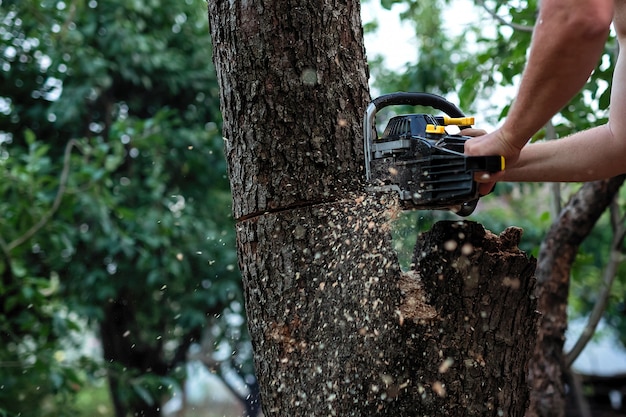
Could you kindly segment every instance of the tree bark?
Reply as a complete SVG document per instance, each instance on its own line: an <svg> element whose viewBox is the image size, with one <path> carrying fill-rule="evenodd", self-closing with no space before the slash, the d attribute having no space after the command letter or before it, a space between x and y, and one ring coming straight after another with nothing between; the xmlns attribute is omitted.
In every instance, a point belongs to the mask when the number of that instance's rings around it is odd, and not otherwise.
<svg viewBox="0 0 626 417"><path fill-rule="evenodd" d="M240 240L239 250L245 286L249 327L254 346L256 369L260 383L265 415L308 415L313 409L317 415L359 416L380 414L392 396L385 393L391 384L386 378L395 375L395 364L390 359L390 352L398 348L399 338L396 311L401 295L396 284L399 273L387 230L381 230L387 222L385 211L365 200L359 203L357 199L308 207L262 216L240 223L238 233ZM373 213L365 214L365 208L372 209Z"/></svg>
<svg viewBox="0 0 626 417"><path fill-rule="evenodd" d="M272 0L249 2L241 0L229 1L209 1L209 12L216 69L221 88L220 95L224 118L223 128L233 197L233 211L236 219L246 219L258 215L344 199L347 191L360 189L363 156L361 115L369 98L368 71L362 39L359 2L355 1L339 2L322 1Z"/></svg>
<svg viewBox="0 0 626 417"><path fill-rule="evenodd" d="M549 230L544 239L538 255L536 296L538 300L538 309L541 314L537 343L531 363L529 379L532 385L531 405L527 413L528 417L563 417L565 410L565 377L563 348L567 323L567 308L571 267L577 255L579 246L592 230L599 218L609 205L623 183L626 176L621 175L610 179L586 183L573 195Z"/></svg>
<svg viewBox="0 0 626 417"><path fill-rule="evenodd" d="M528 403L529 393L526 382L527 365L535 343L536 325L535 301L533 296L535 261L517 248L522 234L522 229L511 227L497 236L473 222L439 222L428 232L421 235L415 248L413 260L416 270L401 282L405 297L401 313L412 322L404 327L407 350L406 354L411 358L409 374L418 375L417 387L424 392L421 405L424 415L483 416L523 416Z"/></svg>
<svg viewBox="0 0 626 417"><path fill-rule="evenodd" d="M243 278L247 314L265 415L295 416L308 415L371 416L480 415L522 415L526 388L523 382L525 355L509 344L531 329L534 318L528 296L516 317L502 314L501 297L524 294L532 278L510 275L510 282L522 289L514 291L502 286L503 277L497 276L499 293L483 282L493 275L478 266L480 283L467 298L459 289L464 288L459 273L447 282L461 284L456 290L458 317L443 304L451 299L435 294L434 315L430 323L413 322L400 308L412 295L403 295L402 276L391 242L390 226L399 209L394 195L371 195L363 192L362 116L369 98L369 92L358 1L271 0L253 2L216 0L208 2L215 65L220 85L225 142L237 229L239 263ZM508 261L533 263L514 249L515 256L493 251L491 261L508 271L514 269ZM473 261L485 259L477 248L475 255L453 252ZM439 371L448 356L455 361L442 377ZM483 378L494 378L487 388L477 389ZM424 248L429 257L442 258L442 253ZM442 248L445 242L434 237L431 243ZM504 317L500 321L486 320L482 315ZM469 307L475 303L483 308L478 313ZM472 332L464 323L481 325ZM513 250L509 244L503 253Z"/></svg>

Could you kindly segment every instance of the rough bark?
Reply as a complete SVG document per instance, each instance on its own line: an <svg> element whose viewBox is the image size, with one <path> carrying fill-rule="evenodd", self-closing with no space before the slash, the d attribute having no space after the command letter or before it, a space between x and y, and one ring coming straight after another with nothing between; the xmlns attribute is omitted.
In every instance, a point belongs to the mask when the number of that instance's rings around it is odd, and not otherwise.
<svg viewBox="0 0 626 417"><path fill-rule="evenodd" d="M240 223L238 232L242 272L245 284L249 327L254 344L256 369L260 383L265 414L285 416L310 415L313 409L317 415L362 416L385 415L386 404L391 398L385 393L395 372L395 363L390 362L390 353L398 349L399 338L396 311L400 299L397 264L385 229L387 213L380 205L370 204L370 200L359 198L261 216Z"/></svg>
<svg viewBox="0 0 626 417"><path fill-rule="evenodd" d="M359 189L363 162L361 115L369 98L368 72L362 38L359 3L355 1L344 2L283 0L270 0L250 2L241 0L227 1L208 2L216 68L221 88L221 106L226 112L223 128L232 189L235 219L249 218L260 214L342 199L347 191Z"/></svg>
<svg viewBox="0 0 626 417"><path fill-rule="evenodd" d="M407 343L406 354L414 360L407 364L409 373L418 376L417 389L423 391L420 415L487 416L523 416L530 396L526 382L527 365L535 342L536 325L535 301L533 295L535 261L517 248L522 232L520 228L509 228L497 236L473 222L440 222L419 238L414 253L415 271L402 284L406 296L401 313L412 322L404 326Z"/></svg>
<svg viewBox="0 0 626 417"><path fill-rule="evenodd" d="M592 230L599 218L609 205L624 181L624 175L610 179L587 183L573 195L551 227L544 239L538 255L536 296L538 300L538 309L541 314L541 318L538 331L538 340L531 363L529 379L532 385L531 405L527 414L530 417L563 417L565 410L565 379L563 348L567 323L567 302L571 267L577 255L579 246Z"/></svg>
<svg viewBox="0 0 626 417"><path fill-rule="evenodd" d="M416 270L398 276L395 256L386 237L393 203L358 199L296 210L298 215L270 214L239 224L240 247L249 318L265 412L269 415L306 415L313 408L317 415L452 416L523 416L530 396L526 382L527 364L535 342L535 303L532 297L534 262L516 247L522 233L517 229L508 229L499 238L477 224L460 222L440 223L430 232L423 234L416 248Z"/></svg>
<svg viewBox="0 0 626 417"><path fill-rule="evenodd" d="M362 115L369 97L358 1L267 0L254 2L217 0L208 2L215 63L220 84L225 143L237 230L239 263L243 278L247 313L265 415L295 416L308 415L373 416L498 415L507 405L505 398L522 398L510 407L522 406L525 387L516 377L524 374L524 359L506 355L514 352L503 348L526 324L479 320L473 311L465 311L470 323L488 324L490 330L465 331L461 340L454 334L459 328L448 311L435 309L434 323L412 325L400 307L411 296L403 296L400 282L404 282L391 244L390 223L399 208L394 196L376 196L363 193ZM441 346L444 353L459 360L453 368L477 359L472 352L483 352L495 366L486 374L479 360L473 381L466 370L450 370L449 375L464 375L462 380L442 379L450 396L443 400L433 375L438 377L442 359L433 362L434 346ZM476 302L488 317L501 309L497 302L481 304L483 294L496 301L490 286L480 286L466 301L467 306ZM503 391L481 390L474 395L463 388L475 389L480 377L496 377L496 367L500 375L515 376L513 383L497 377ZM453 343L472 342L471 352ZM522 308L518 319L533 320ZM517 257L502 256L502 264ZM500 285L500 296L510 293ZM529 285L524 279L519 294ZM521 415L520 409L507 415Z"/></svg>

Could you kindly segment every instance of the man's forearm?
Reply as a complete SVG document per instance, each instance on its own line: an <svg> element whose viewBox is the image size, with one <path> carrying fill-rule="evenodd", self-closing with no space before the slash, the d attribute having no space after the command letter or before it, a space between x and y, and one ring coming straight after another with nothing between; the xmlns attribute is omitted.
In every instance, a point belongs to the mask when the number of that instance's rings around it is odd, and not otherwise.
<svg viewBox="0 0 626 417"><path fill-rule="evenodd" d="M626 172L626 141L622 138L614 136L606 124L585 131L579 132L565 138L546 141L530 144L523 149L517 162L505 171L502 181L549 182L582 182L608 178Z"/></svg>

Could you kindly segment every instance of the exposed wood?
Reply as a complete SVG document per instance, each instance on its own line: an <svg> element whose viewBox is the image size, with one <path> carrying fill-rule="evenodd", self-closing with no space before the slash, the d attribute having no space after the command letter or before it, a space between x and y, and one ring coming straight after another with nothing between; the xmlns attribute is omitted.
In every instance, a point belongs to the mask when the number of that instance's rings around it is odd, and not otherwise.
<svg viewBox="0 0 626 417"><path fill-rule="evenodd" d="M440 222L418 239L414 254L415 273L423 291L422 300L438 313L436 317L418 317L417 323L405 326L408 352L413 359L409 372L418 377L418 389L424 389L420 415L485 416L523 416L529 397L526 380L527 365L534 347L537 316L533 297L535 261L517 248L522 232L519 228L508 228L498 236L486 230L477 222Z"/></svg>

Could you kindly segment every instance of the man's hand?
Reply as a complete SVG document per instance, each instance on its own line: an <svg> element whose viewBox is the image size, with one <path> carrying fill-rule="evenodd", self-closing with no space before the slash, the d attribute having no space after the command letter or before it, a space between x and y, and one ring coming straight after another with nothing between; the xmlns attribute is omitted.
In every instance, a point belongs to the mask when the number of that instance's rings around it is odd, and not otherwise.
<svg viewBox="0 0 626 417"><path fill-rule="evenodd" d="M506 165L509 166L514 164L519 157L520 149L510 144L505 135L500 129L488 134L483 129L477 129L471 128L462 130L461 134L474 137L474 139L468 140L465 144L464 153L467 155L499 155L504 156ZM497 173L477 172L474 179L479 183L479 195L485 195L491 192L497 181L502 179L504 175L503 171Z"/></svg>

